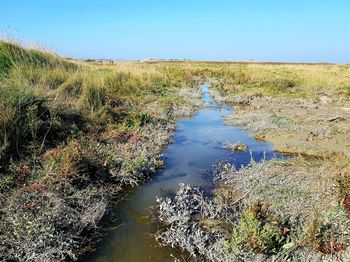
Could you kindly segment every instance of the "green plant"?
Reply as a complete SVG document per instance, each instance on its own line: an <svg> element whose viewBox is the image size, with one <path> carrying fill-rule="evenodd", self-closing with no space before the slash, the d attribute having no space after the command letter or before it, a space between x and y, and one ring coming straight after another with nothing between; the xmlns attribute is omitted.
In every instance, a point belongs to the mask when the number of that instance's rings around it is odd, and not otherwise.
<svg viewBox="0 0 350 262"><path fill-rule="evenodd" d="M286 78L276 78L271 82L272 86L273 86L281 90L287 90L292 88L296 86L296 84L294 80Z"/></svg>
<svg viewBox="0 0 350 262"><path fill-rule="evenodd" d="M269 212L268 208L263 206L261 203L257 203L254 207L244 212L237 226L233 230L231 240L227 244L227 248L234 250L243 250L248 252L261 253L268 255L276 254L282 249L288 249L293 245L292 238L291 229L287 224L279 222Z"/></svg>
<svg viewBox="0 0 350 262"><path fill-rule="evenodd" d="M138 120L139 124L141 127L144 126L150 122L151 118L148 113L140 113L142 114L138 115Z"/></svg>

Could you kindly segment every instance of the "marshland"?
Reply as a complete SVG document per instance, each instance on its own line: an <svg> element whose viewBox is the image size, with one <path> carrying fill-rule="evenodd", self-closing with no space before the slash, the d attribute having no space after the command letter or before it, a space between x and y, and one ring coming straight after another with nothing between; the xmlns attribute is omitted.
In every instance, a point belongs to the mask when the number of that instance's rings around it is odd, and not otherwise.
<svg viewBox="0 0 350 262"><path fill-rule="evenodd" d="M106 63L69 59L36 49L28 49L7 40L0 43L0 205L0 259L6 261L137 261L142 257L151 261L270 261L294 260L298 261L341 260L349 259L349 205L350 105L350 66L331 64L295 64L145 61Z"/></svg>

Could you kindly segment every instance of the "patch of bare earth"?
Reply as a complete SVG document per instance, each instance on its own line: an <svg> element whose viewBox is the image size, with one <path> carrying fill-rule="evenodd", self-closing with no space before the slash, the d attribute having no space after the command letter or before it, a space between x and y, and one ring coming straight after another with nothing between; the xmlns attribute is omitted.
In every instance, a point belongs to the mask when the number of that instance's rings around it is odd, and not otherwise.
<svg viewBox="0 0 350 262"><path fill-rule="evenodd" d="M350 157L350 136L348 135L350 130L350 109L346 107L338 106L331 103L331 98L324 96L320 96L316 101L309 101L300 99L296 100L283 98L278 98L264 97L258 94L251 94L253 95L237 96L227 99L228 102L232 102L235 106L234 113L226 118L228 122L243 127L248 130L254 132L254 136L260 139L274 143L275 150L286 153L297 153L314 156L324 156L333 153L340 153Z"/></svg>

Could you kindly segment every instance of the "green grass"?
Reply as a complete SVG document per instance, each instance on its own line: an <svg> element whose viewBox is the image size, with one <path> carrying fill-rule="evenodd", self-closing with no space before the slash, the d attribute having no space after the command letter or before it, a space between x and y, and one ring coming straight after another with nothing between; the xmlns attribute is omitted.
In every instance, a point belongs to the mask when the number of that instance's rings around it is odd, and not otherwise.
<svg viewBox="0 0 350 262"><path fill-rule="evenodd" d="M29 150L34 150L33 145L49 144L53 145L63 141L42 141L51 137L47 133L51 133L53 117L60 123L60 127L68 127L73 124L69 115L76 114L87 123L103 125L113 124L122 121L129 123L135 121L132 111L138 111L146 104L161 99L165 101L169 95L175 104L177 100L175 93L177 87L186 85L186 78L185 71L176 67L163 66L159 68L154 67L150 70L140 65L121 66L120 68L86 64L62 58L55 55L31 49L26 49L16 44L7 42L0 42L0 91L2 95L0 99L0 153L5 161L11 157L22 157L29 154ZM128 106L121 114L110 108L111 104L120 103ZM139 123L144 124L145 119L141 119ZM162 103L164 107L170 104ZM40 145L42 153L44 148Z"/></svg>

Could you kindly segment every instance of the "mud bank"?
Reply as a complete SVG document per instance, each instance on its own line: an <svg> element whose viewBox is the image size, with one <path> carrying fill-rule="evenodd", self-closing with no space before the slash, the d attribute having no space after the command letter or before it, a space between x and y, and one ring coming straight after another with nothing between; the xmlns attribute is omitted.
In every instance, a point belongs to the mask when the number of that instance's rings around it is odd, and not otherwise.
<svg viewBox="0 0 350 262"><path fill-rule="evenodd" d="M226 117L226 121L245 128L250 131L254 132L254 136L260 139L268 141L274 144L275 150L286 153L294 153L313 156L325 156L334 153L350 156L350 136L348 135L350 130L350 109L344 106L331 104L332 98L327 96L320 96L320 98L314 101L309 101L301 99L292 99L264 97L258 94L253 94L249 95L229 97L225 99L234 105L235 109L234 114Z"/></svg>
<svg viewBox="0 0 350 262"><path fill-rule="evenodd" d="M213 174L218 187L214 192L213 198L205 198L200 189L184 185L180 186L175 196L158 199L159 205L159 219L166 228L156 236L162 243L172 246L179 247L189 253L193 261L283 261L287 260L300 261L347 261L350 252L346 249L350 239L347 233L349 230L347 209L340 205L336 191L336 182L334 178L337 172L330 173L333 168L323 164L322 161L307 162L303 159L274 160L257 163L253 163L249 166L238 170L233 166L227 163L218 163L217 171Z"/></svg>

